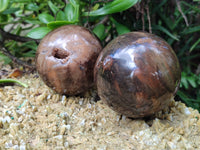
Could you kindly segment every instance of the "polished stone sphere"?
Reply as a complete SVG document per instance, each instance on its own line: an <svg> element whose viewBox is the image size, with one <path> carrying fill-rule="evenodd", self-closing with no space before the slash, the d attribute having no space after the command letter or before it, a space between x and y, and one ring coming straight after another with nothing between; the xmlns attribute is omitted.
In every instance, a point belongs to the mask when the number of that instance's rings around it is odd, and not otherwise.
<svg viewBox="0 0 200 150"><path fill-rule="evenodd" d="M45 36L40 43L37 50L36 57L36 67L38 72L40 76L47 85L53 89L58 93L68 95L76 95L82 93L86 91L94 85L93 74L94 66L97 58L102 49L100 41L87 29L83 27L76 25L67 25L58 28L54 30Z"/></svg>
<svg viewBox="0 0 200 150"><path fill-rule="evenodd" d="M100 97L104 102L114 110L119 113L125 115L129 117L137 118L149 116L169 106L170 101L173 99L179 85L181 76L181 72L179 62L175 53L168 43L159 37L155 35L149 33L139 32L131 32L120 36L111 41L103 50L100 54L97 60L94 71L95 80L97 85L97 90Z"/></svg>

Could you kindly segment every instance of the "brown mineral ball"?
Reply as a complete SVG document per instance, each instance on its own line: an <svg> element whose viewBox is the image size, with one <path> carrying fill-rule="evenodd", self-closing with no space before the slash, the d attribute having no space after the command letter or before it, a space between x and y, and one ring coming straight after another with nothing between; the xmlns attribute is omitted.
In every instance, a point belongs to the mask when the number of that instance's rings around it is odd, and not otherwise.
<svg viewBox="0 0 200 150"><path fill-rule="evenodd" d="M170 46L163 40L157 36L152 34L140 32L130 32L132 33L125 34L118 37L109 43L103 50L100 54L96 63L94 72L97 85L98 93L101 99L105 102L114 110L120 113L129 117L137 118L149 116L167 107L170 101L173 97L176 92L179 85L180 80L181 76L181 72L178 60L174 52Z"/></svg>
<svg viewBox="0 0 200 150"><path fill-rule="evenodd" d="M39 74L45 83L59 93L69 95L75 95L81 93L85 91L89 88L93 86L93 73L94 65L99 54L102 49L101 45L98 39L92 34L86 28L74 25L66 25L68 26L63 26L51 32L44 37L40 43L37 50L36 57L36 67Z"/></svg>

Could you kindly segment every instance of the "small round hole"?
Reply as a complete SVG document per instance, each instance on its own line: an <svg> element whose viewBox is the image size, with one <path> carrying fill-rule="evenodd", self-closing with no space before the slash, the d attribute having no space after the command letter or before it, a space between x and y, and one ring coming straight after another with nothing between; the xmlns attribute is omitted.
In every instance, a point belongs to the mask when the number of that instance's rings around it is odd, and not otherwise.
<svg viewBox="0 0 200 150"><path fill-rule="evenodd" d="M59 49L54 49L53 52L53 56L58 59L64 59L68 57L69 55L69 53L67 51Z"/></svg>

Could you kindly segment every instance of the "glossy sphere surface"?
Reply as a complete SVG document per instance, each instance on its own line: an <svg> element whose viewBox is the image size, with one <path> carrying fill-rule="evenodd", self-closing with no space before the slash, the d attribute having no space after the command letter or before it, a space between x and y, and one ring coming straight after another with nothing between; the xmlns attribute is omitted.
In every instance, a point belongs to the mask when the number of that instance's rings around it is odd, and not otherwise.
<svg viewBox="0 0 200 150"><path fill-rule="evenodd" d="M63 26L51 32L44 37L40 43L37 50L36 57L36 67L39 74L46 84L57 92L62 94L71 95L75 95L83 92L87 90L93 85L93 75L94 65L99 54L102 49L101 45L98 39L94 36L85 28L79 26L71 25L66 25L68 26Z"/></svg>
<svg viewBox="0 0 200 150"><path fill-rule="evenodd" d="M168 106L170 101L173 97L176 92L178 86L180 81L181 73L179 63L177 58L174 52L170 46L163 40L157 36L152 34L140 32L132 32L120 36L115 39L108 44L103 50L100 54L96 63L94 72L97 85L98 93L101 99L105 102L114 110L120 113L129 117L138 118L142 117L149 116L163 109Z"/></svg>

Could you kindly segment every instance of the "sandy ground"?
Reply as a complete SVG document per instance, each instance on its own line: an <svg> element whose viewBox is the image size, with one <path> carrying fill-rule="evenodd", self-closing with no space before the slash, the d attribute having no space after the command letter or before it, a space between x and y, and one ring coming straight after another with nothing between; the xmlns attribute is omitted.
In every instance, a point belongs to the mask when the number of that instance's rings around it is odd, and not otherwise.
<svg viewBox="0 0 200 150"><path fill-rule="evenodd" d="M29 74L17 79L29 85L29 87L25 88L15 84L14 86L0 86L0 149L14 149L18 150L33 149L49 149L96 150L158 150L168 150L172 149L181 150L187 150L200 149L200 115L197 110L186 107L183 103L172 101L169 109L155 115L155 117L151 119L131 119L116 113L103 103L101 100L96 102L93 92L86 93L84 97L67 97L63 95L58 95L44 84L37 74Z"/></svg>

